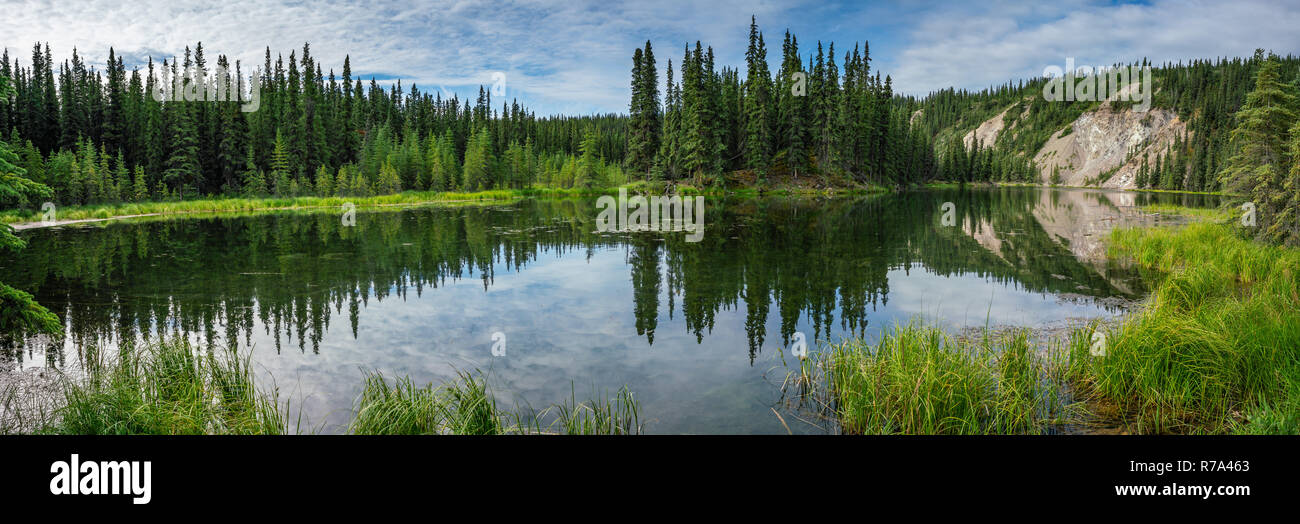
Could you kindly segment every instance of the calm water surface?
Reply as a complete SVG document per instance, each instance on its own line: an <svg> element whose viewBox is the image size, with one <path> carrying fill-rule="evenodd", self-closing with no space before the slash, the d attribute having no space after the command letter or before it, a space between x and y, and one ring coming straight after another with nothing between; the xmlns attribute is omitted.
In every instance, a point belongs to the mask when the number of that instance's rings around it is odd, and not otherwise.
<svg viewBox="0 0 1300 524"><path fill-rule="evenodd" d="M0 355L25 367L75 368L92 346L111 352L122 339L178 333L213 344L251 348L258 369L314 426L331 433L344 430L365 369L409 376L418 383L445 381L459 370L484 370L501 403L540 406L628 385L639 401L648 433L785 433L772 408L781 404L779 385L786 374L780 355L796 332L821 343L855 335L875 339L883 328L921 318L954 330L983 325L1041 327L1122 313L1122 305L1148 291L1138 271L1105 259L1103 238L1114 225L1148 220L1134 206L1156 201L1209 206L1207 197L1017 188L966 191L930 191L848 198L709 199L702 242L686 243L684 232L598 233L595 200L535 200L476 207L427 207L357 213L355 227L342 227L338 213L326 212L127 222L25 231L28 249L0 258L0 280L30 292L64 319L68 336L60 341L19 341ZM505 356L490 353L496 331L506 335ZM794 432L821 432L823 428L787 419ZM943 203L953 202L951 227L943 222Z"/></svg>

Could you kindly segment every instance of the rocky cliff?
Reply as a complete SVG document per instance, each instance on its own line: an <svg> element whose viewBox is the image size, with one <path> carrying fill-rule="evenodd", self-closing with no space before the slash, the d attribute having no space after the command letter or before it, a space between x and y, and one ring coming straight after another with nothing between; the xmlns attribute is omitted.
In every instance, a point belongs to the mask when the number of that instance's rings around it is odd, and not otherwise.
<svg viewBox="0 0 1300 524"><path fill-rule="evenodd" d="M1164 152L1175 139L1186 132L1186 123L1170 110L1155 108L1140 112L1131 107L1116 109L1107 101L1094 110L1083 113L1069 126L1053 134L1033 156L1043 183L1050 183L1053 173L1058 173L1062 185L1130 189L1136 187L1135 179L1143 157L1149 155L1153 162L1158 153ZM985 147L991 147L1003 134L1008 108L967 133L962 139L967 148L977 140Z"/></svg>

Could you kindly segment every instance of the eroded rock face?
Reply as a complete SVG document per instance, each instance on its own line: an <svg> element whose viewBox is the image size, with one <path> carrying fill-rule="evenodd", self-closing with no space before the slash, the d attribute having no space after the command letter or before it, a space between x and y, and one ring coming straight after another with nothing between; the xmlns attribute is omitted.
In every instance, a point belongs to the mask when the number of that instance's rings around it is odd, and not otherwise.
<svg viewBox="0 0 1300 524"><path fill-rule="evenodd" d="M992 147L998 135L1002 130L1005 124L1005 117L1007 113L1012 108L1008 108L992 118L980 124L977 128L966 134L963 138L963 143L968 150L977 141L984 148Z"/></svg>
<svg viewBox="0 0 1300 524"><path fill-rule="evenodd" d="M1084 113L1071 126L1071 132L1062 136L1063 131L1053 136L1035 156L1043 182L1050 182L1051 175L1058 167L1062 184L1073 186L1091 185L1110 169L1116 171L1098 187L1129 189L1136 187L1135 180L1144 155L1150 155L1153 162L1157 152L1163 152L1174 140L1185 132L1186 126L1172 111L1160 109L1139 112L1129 109L1115 110L1106 104L1097 110Z"/></svg>
<svg viewBox="0 0 1300 524"><path fill-rule="evenodd" d="M1095 110L1083 113L1070 127L1053 135L1035 155L1033 160L1039 169L1041 183L1050 183L1052 175L1059 168L1061 185L1125 189L1136 189L1136 175L1145 156L1154 164L1157 155L1165 152L1175 139L1186 134L1187 125L1171 110L1152 108L1146 111L1135 111L1132 107L1116 110L1108 99ZM992 147L1004 130L1006 113L1017 106L1011 106L964 135L963 142L968 149L976 140L984 147ZM1100 181L1102 174L1113 171L1105 181ZM1127 96L1132 89L1127 89L1115 96ZM1028 104L1020 104L1024 109L1022 116L1028 111ZM1014 125L1005 132L1014 132Z"/></svg>

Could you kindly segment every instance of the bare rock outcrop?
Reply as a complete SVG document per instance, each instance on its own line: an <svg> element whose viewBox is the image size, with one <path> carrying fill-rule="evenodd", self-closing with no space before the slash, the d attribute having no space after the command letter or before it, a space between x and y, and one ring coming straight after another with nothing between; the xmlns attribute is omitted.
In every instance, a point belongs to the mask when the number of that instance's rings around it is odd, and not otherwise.
<svg viewBox="0 0 1300 524"><path fill-rule="evenodd" d="M1186 124L1171 111L1153 108L1143 113L1129 109L1114 110L1108 103L1096 110L1084 113L1068 128L1052 136L1034 158L1043 183L1050 182L1052 174L1059 171L1061 184L1073 186L1096 185L1106 188L1130 189L1135 187L1136 174L1145 155L1151 155L1153 161L1157 152L1163 152L1179 136L1185 132ZM1102 175L1110 172L1109 178L1101 182Z"/></svg>
<svg viewBox="0 0 1300 524"><path fill-rule="evenodd" d="M1005 124L1005 117L1007 113L1011 108L1009 107L997 115L980 124L977 128L967 133L963 138L963 144L968 149L977 141L983 147L992 147Z"/></svg>

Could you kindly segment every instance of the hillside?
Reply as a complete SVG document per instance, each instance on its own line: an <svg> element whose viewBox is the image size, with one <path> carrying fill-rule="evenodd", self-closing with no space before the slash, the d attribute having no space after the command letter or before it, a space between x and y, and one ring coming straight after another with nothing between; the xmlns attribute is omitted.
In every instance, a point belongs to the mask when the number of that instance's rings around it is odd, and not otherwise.
<svg viewBox="0 0 1300 524"><path fill-rule="evenodd" d="M1248 59L1201 60L1153 67L1152 107L1144 111L1134 102L1121 98L1102 101L1047 101L1044 96L1045 78L1018 82L976 92L946 89L907 103L915 107L910 120L932 136L940 162L938 177L945 180L1023 182L1130 189L1139 188L1202 191L1220 191L1219 172L1229 156L1228 135L1265 54L1261 52ZM1280 56L1282 78L1300 87L1300 58ZM1128 95L1140 86L1136 82L1127 84L1119 94Z"/></svg>

